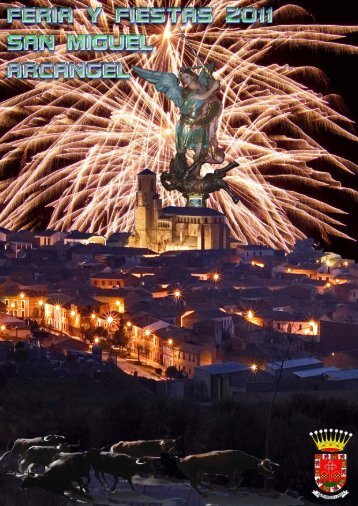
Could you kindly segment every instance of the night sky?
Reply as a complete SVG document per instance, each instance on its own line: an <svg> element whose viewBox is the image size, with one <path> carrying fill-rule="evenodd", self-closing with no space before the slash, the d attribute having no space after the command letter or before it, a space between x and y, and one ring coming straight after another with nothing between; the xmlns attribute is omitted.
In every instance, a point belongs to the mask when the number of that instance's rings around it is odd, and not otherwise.
<svg viewBox="0 0 358 506"><path fill-rule="evenodd" d="M336 55L328 53L321 49L317 51L305 50L300 49L288 51L287 49L272 52L266 62L286 63L292 65L311 65L316 66L325 72L329 80L328 87L314 90L324 94L338 94L342 96L344 101L344 114L356 123L358 119L358 80L357 76L358 60L358 55ZM303 22L308 24L313 22L317 24L338 25L347 25L351 26L358 25L358 2L346 1L339 2L332 0L299 0L292 3L302 6L313 16L313 20L309 18L304 18ZM336 191L329 190L321 191L322 199L332 203L348 213L346 217L339 217L347 226L346 232L358 241L357 209L358 211L357 201L353 198L339 199ZM315 136L327 149L358 164L358 149L357 144L323 132L319 137ZM358 259L358 250L357 243L330 237L331 244L324 243L319 237L314 237L327 250L331 250L352 258ZM340 173L339 179L346 187L358 189L357 176ZM358 46L358 32L348 35L344 40L352 45ZM271 3L275 7L288 3L279 1ZM351 128L357 135L357 125Z"/></svg>

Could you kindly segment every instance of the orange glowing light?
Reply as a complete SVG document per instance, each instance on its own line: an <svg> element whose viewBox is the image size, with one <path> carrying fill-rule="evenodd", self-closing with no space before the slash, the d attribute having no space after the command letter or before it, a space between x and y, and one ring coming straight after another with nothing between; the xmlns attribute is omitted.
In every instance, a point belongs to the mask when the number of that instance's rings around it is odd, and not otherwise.
<svg viewBox="0 0 358 506"><path fill-rule="evenodd" d="M253 261L252 260L251 265L256 266L262 268L266 267L265 266L265 264L261 262Z"/></svg>
<svg viewBox="0 0 358 506"><path fill-rule="evenodd" d="M250 320L252 320L254 316L254 312L251 310L250 309L247 313L247 318Z"/></svg>
<svg viewBox="0 0 358 506"><path fill-rule="evenodd" d="M308 329L311 334L313 335L317 335L318 333L318 323L316 321L312 320L308 322L309 329Z"/></svg>

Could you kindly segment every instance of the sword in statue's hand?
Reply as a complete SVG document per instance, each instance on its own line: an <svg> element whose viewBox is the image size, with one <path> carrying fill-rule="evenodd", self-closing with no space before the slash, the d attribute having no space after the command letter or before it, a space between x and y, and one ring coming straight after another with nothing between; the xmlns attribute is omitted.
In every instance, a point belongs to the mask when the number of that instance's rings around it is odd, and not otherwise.
<svg viewBox="0 0 358 506"><path fill-rule="evenodd" d="M178 28L181 34L191 51L199 62L201 66L202 67L190 67L193 68L201 68L205 70L210 76L212 76L211 72L208 69L204 64L203 62L197 53L191 45L188 39L179 26Z"/></svg>

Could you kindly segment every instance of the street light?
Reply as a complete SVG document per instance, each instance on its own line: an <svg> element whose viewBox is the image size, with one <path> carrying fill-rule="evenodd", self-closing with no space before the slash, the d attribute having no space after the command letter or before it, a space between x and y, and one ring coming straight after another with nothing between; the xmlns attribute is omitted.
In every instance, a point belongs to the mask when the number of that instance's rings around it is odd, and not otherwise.
<svg viewBox="0 0 358 506"><path fill-rule="evenodd" d="M182 297L182 292L178 286L177 289L176 287L172 293L172 295L176 302L178 302Z"/></svg>
<svg viewBox="0 0 358 506"><path fill-rule="evenodd" d="M256 373L258 370L258 365L254 363L252 364L251 364L250 368L253 373Z"/></svg>
<svg viewBox="0 0 358 506"><path fill-rule="evenodd" d="M92 312L91 317L93 321L96 317L96 314L94 313L93 314Z"/></svg>
<svg viewBox="0 0 358 506"><path fill-rule="evenodd" d="M218 282L220 279L220 274L216 272L213 274L213 280L214 282Z"/></svg>
<svg viewBox="0 0 358 506"><path fill-rule="evenodd" d="M127 321L126 325L127 325L128 328L131 328L132 324L131 321Z"/></svg>
<svg viewBox="0 0 358 506"><path fill-rule="evenodd" d="M3 333L6 329L6 327L3 323L0 327L0 329Z"/></svg>
<svg viewBox="0 0 358 506"><path fill-rule="evenodd" d="M169 340L168 338L168 343L171 347L173 344L173 339L171 338Z"/></svg>
<svg viewBox="0 0 358 506"><path fill-rule="evenodd" d="M44 304L44 302L41 298L38 302L38 304L41 308Z"/></svg>
<svg viewBox="0 0 358 506"><path fill-rule="evenodd" d="M59 311L60 309L60 305L56 305L55 308L56 311Z"/></svg>
<svg viewBox="0 0 358 506"><path fill-rule="evenodd" d="M25 295L22 291L20 294L20 298L22 299L26 296Z"/></svg>
<svg viewBox="0 0 358 506"><path fill-rule="evenodd" d="M108 316L106 320L109 325L111 325L113 323L114 319L112 316Z"/></svg>
<svg viewBox="0 0 358 506"><path fill-rule="evenodd" d="M250 309L247 313L247 318L250 320L252 320L254 316L254 312L251 310Z"/></svg>

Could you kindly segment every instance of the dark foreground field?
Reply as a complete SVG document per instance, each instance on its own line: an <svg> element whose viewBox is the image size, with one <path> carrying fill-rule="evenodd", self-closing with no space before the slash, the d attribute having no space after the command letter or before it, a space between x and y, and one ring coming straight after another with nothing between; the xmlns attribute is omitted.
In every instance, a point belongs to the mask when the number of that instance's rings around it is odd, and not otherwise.
<svg viewBox="0 0 358 506"><path fill-rule="evenodd" d="M211 405L200 405L186 401L166 400L155 397L135 379L124 375L116 375L102 384L88 378L45 379L11 378L0 387L0 454L16 439L52 433L65 434L72 443L80 442L82 448L102 447L119 440L157 438L165 436L182 436L181 454L188 454L221 449L239 449L258 457L264 457L266 426L269 404L266 400L244 399L236 402L227 401ZM335 505L356 506L358 502L358 484L356 478L358 474L358 402L332 397L327 398L301 394L279 399L273 413L269 457L280 464L274 480L276 490L284 491L288 488L296 490L314 504L315 500L311 493L315 486L313 475L313 457L316 449L309 435L309 431L329 428L347 430L355 434L345 450L348 455L348 479L346 488L351 492L343 501L334 501ZM0 473L0 506L63 506L66 502L35 490L18 492L19 479ZM246 475L243 487L257 488L263 485L261 478L254 472Z"/></svg>

